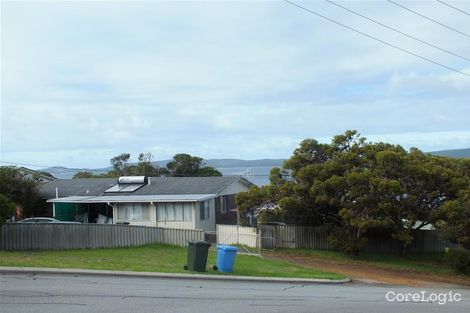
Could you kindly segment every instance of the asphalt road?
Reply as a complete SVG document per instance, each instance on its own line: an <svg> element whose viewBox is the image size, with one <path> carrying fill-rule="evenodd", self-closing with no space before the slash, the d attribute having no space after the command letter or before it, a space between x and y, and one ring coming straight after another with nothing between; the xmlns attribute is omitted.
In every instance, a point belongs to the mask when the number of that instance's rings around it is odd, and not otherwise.
<svg viewBox="0 0 470 313"><path fill-rule="evenodd" d="M334 313L349 312L372 312L376 313L403 312L453 312L470 312L470 289L462 289L457 287L420 289L403 287L382 286L362 284L325 285L320 284L306 285L297 285L282 283L266 283L144 278L58 275L44 275L6 274L0 276L0 313L19 312L23 313L34 312L60 313L91 312L134 313L157 312L238 312L330 312ZM428 298L452 291L454 301L441 305L436 302L390 302L385 298L388 291L390 298L396 297L400 298L399 294L425 291ZM456 293L461 294L461 301L456 303L455 298Z"/></svg>

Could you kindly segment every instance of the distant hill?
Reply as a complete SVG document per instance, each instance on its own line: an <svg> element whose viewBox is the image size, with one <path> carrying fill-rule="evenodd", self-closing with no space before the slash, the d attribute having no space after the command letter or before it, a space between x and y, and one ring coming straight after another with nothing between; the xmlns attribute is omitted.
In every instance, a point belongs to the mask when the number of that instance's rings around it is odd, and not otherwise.
<svg viewBox="0 0 470 313"><path fill-rule="evenodd" d="M43 170L42 171L50 173L52 175L57 178L61 179L65 179L72 178L76 173L81 172L93 172L91 173L96 174L107 173L110 169L111 171L111 167L107 168L94 169L82 168L70 168L59 166L53 166L55 167L50 167Z"/></svg>
<svg viewBox="0 0 470 313"><path fill-rule="evenodd" d="M284 159L264 159L252 160L230 159L210 159L208 160L204 160L205 166L211 166L217 168L222 168L243 167L273 167L282 166Z"/></svg>
<svg viewBox="0 0 470 313"><path fill-rule="evenodd" d="M205 165L214 167L218 169L234 169L233 171L227 170L220 171L223 173L241 172L240 168L269 168L282 166L284 159L263 159L253 160L231 159L209 159L204 161ZM60 166L55 166L44 169L43 171L50 173L55 177L63 179L72 178L77 172L84 171L91 172L95 174L107 173L108 171L112 170L112 166L92 169L88 168L68 168ZM171 160L162 160L151 162L155 166L165 166ZM129 164L135 164L134 162Z"/></svg>
<svg viewBox="0 0 470 313"><path fill-rule="evenodd" d="M455 158L470 158L470 148L466 148L465 149L461 149L441 150L439 151L427 152L433 155L450 157Z"/></svg>

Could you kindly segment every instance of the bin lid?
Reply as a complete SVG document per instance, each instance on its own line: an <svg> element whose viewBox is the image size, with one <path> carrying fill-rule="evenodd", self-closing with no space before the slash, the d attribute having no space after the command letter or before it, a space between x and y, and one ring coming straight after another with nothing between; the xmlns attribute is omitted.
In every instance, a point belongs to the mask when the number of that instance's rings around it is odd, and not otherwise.
<svg viewBox="0 0 470 313"><path fill-rule="evenodd" d="M211 243L207 241L194 241L194 244L198 246L211 246Z"/></svg>
<svg viewBox="0 0 470 313"><path fill-rule="evenodd" d="M218 245L217 248L220 249L221 249L225 251L238 251L238 248L234 246L222 245Z"/></svg>

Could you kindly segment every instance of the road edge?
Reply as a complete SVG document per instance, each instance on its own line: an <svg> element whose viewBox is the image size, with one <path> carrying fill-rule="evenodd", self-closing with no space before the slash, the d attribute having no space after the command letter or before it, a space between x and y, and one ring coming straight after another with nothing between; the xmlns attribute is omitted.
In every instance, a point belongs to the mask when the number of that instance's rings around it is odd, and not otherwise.
<svg viewBox="0 0 470 313"><path fill-rule="evenodd" d="M350 277L343 279L336 280L324 279L294 278L274 277L235 276L221 275L193 274L171 273L122 271L104 270L75 269L61 268L46 268L24 267L0 267L0 274L57 274L80 275L107 276L132 277L147 278L185 279L223 281L266 282L270 282L306 284L343 284L352 282Z"/></svg>

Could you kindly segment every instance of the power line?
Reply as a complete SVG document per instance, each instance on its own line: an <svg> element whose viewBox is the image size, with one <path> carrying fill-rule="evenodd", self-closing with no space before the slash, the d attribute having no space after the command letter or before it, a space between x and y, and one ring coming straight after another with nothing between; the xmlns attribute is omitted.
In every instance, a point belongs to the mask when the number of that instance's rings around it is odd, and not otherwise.
<svg viewBox="0 0 470 313"><path fill-rule="evenodd" d="M403 9L422 17L426 19L442 26L453 31L470 38L470 35L464 32L458 30L445 24L433 19L426 16L418 12L411 9L396 2L391 0L386 0L389 2Z"/></svg>
<svg viewBox="0 0 470 313"><path fill-rule="evenodd" d="M470 13L467 12L461 9L451 5L443 1L437 0L436 1L438 2L453 9L458 11L462 13L470 16Z"/></svg>
<svg viewBox="0 0 470 313"><path fill-rule="evenodd" d="M470 58L463 56L435 45L408 34L401 31L397 29L382 23L378 21L368 17L358 12L343 6L330 0L324 0L327 2L331 4L341 8L365 19L395 32L405 36L437 49L465 60L470 61Z"/></svg>
<svg viewBox="0 0 470 313"><path fill-rule="evenodd" d="M374 40L386 45L394 48L408 54L442 67L460 74L470 77L470 74L468 74L459 70L430 59L422 56L410 51L380 39L371 35L365 33L349 26L330 18L320 14L314 11L299 5L295 3L288 0L283 0L286 2L303 10L322 18L336 24L355 32Z"/></svg>

